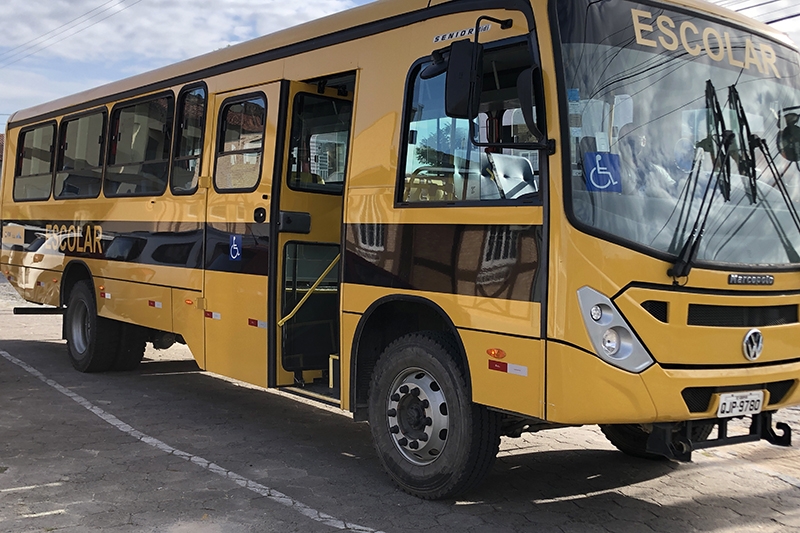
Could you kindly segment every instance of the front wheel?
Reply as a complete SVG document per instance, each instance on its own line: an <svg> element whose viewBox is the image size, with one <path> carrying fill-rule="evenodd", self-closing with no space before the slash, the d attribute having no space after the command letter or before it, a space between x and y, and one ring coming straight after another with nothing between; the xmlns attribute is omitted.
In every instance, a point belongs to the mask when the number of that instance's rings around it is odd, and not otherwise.
<svg viewBox="0 0 800 533"><path fill-rule="evenodd" d="M68 305L64 318L68 353L73 367L82 372L100 372L108 370L115 362L118 343L119 323L97 315L94 291L91 281L85 280L77 282L70 293Z"/></svg>
<svg viewBox="0 0 800 533"><path fill-rule="evenodd" d="M491 468L499 448L500 436L499 415L470 401L463 372L454 361L456 354L452 337L433 332L406 335L393 342L379 358L371 381L369 400L369 421L376 449L385 469L404 491L425 499L449 498L470 489L481 481Z"/></svg>

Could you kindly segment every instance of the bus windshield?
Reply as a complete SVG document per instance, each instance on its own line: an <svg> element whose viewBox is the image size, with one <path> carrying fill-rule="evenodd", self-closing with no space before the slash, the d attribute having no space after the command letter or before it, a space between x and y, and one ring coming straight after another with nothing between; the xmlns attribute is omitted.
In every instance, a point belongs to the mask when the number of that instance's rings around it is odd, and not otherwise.
<svg viewBox="0 0 800 533"><path fill-rule="evenodd" d="M585 230L673 262L691 237L692 229L705 226L702 241L698 243L695 264L785 266L800 264L800 224L795 213L800 206L800 128L797 123L800 110L800 60L795 50L746 29L690 14L622 0L561 0L558 5L568 120L570 169L565 182L567 205L574 223Z"/></svg>

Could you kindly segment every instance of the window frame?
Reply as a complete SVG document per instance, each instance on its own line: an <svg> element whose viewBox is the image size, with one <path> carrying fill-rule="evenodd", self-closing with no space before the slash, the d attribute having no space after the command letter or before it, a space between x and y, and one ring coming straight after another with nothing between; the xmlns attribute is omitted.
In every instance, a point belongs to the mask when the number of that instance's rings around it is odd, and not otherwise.
<svg viewBox="0 0 800 533"><path fill-rule="evenodd" d="M406 164L409 151L409 141L411 121L411 112L413 101L414 84L418 77L423 65L430 63L430 55L426 55L413 62L409 69L406 77L401 125L401 137L394 198L394 208L399 209L405 208L470 207L543 206L546 188L548 151L542 148L530 148L529 144L512 145L506 144L475 144L469 133L468 139L476 149L480 150L489 147L499 147L539 152L539 173L538 194L536 198L523 199L450 200L410 202L404 200ZM538 51L534 54L531 50L536 48L535 32L527 34L485 43L481 43L485 50L492 50L525 42L528 46L532 62L538 55Z"/></svg>
<svg viewBox="0 0 800 533"><path fill-rule="evenodd" d="M175 143L171 142L168 156L166 160L167 164L167 174L164 188L158 194L150 193L131 193L110 195L106 193L106 184L108 180L108 169L112 166L121 166L117 164L110 166L110 160L112 144L111 135L111 128L114 122L114 115L122 109L135 106L141 103L157 100L161 98L172 98L173 102L173 113L170 121L167 123L171 130L171 134L174 138L175 108L175 93L171 90L167 90L115 103L110 111L107 126L106 141L103 170L102 193L103 197L108 198L149 197L160 197L165 195L169 185L170 164L172 159L173 145Z"/></svg>
<svg viewBox="0 0 800 533"><path fill-rule="evenodd" d="M178 127L179 111L183 119L183 107L181 106L182 100L187 94L197 89L203 89L205 93L203 111L203 125L201 131L200 139L201 153L197 156L199 169L198 174L202 177L202 170L203 158L205 151L205 140L209 114L208 112L209 96L208 86L204 80L186 85L177 93L175 110L173 118L173 145L171 149L170 160L170 164L168 174L169 189L172 195L177 196L189 196L195 194L199 187L199 183L192 190L178 191L175 190L173 184L173 175L174 167L182 136L177 136Z"/></svg>
<svg viewBox="0 0 800 533"><path fill-rule="evenodd" d="M256 91L249 93L241 94L229 97L223 100L219 106L219 112L217 116L217 123L215 127L216 135L216 142L214 148L214 153L212 182L215 193L222 194L249 193L257 190L260 185L263 176L264 156L266 145L266 137L268 113L268 99L266 93L262 91ZM264 122L262 132L261 159L258 170L258 178L253 186L249 188L221 188L217 187L218 160L220 156L239 153L243 154L248 153L252 153L252 151L237 150L226 152L220 151L220 147L224 144L224 132L222 128L225 109L231 105L242 102L246 102L255 98L261 98L264 103Z"/></svg>
<svg viewBox="0 0 800 533"><path fill-rule="evenodd" d="M289 125L289 132L290 138L286 148L288 157L286 170L285 181L288 188L293 191L334 196L343 196L346 185L346 177L348 173L352 147L355 106L355 101L323 94L306 91L298 91L293 98L289 109L291 121ZM308 95L322 98L326 98L330 100L349 102L351 106L351 114L349 127L347 131L347 152L344 163L344 173L345 177L341 183L341 190L326 190L301 187L292 184L291 177L292 173L291 168L291 155L292 147L291 134L295 124L295 107L297 103L297 98L303 95Z"/></svg>
<svg viewBox="0 0 800 533"><path fill-rule="evenodd" d="M106 161L106 150L108 145L109 129L110 124L109 117L109 112L106 106L99 107L69 115L62 118L59 124L58 130L56 152L54 163L52 193L53 199L58 200L86 199L97 198L102 194L104 184ZM98 113L103 114L103 140L100 151L100 170L101 178L100 187L97 195L91 196L79 196L59 197L55 195L55 180L59 171L58 168L62 155L62 140L66 126L69 122Z"/></svg>
<svg viewBox="0 0 800 533"><path fill-rule="evenodd" d="M17 139L17 148L15 156L14 170L12 188L12 199L14 203L41 201L50 201L53 197L53 185L57 148L59 125L57 120L53 119L48 121L31 125L20 130ZM47 126L53 127L53 134L51 148L50 171L50 187L48 197L18 199L16 196L16 182L19 177L30 177L21 175L22 157L24 150L24 144L21 142L26 134L37 129ZM47 174L37 174L34 176L43 176Z"/></svg>

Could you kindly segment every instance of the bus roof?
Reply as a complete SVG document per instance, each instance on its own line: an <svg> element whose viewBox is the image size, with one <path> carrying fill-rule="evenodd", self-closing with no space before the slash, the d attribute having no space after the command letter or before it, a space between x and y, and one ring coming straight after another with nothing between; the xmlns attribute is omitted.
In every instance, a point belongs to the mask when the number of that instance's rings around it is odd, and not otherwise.
<svg viewBox="0 0 800 533"><path fill-rule="evenodd" d="M104 101L116 96L123 98L128 92L174 79L175 85L201 79L205 76L212 75L214 67L224 66L240 60L254 57L269 51L275 51L294 45L337 34L349 29L366 26L373 23L455 0L378 0L372 3L289 28L141 74L22 110L15 113L8 119L9 127L31 121L39 117L44 117L88 103ZM794 44L785 35L766 25L704 0L665 0L669 3L728 19L790 45Z"/></svg>

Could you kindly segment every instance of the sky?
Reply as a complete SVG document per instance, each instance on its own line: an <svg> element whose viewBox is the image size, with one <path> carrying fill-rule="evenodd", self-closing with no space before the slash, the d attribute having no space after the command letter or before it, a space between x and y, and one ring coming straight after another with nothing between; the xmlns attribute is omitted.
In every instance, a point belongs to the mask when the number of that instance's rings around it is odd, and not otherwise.
<svg viewBox="0 0 800 533"><path fill-rule="evenodd" d="M196 56L323 16L368 3L373 0L0 0L0 20L4 23L0 36L0 132L4 132L7 120L15 111Z"/></svg>
<svg viewBox="0 0 800 533"><path fill-rule="evenodd" d="M0 21L4 22L0 38L0 132L4 132L7 119L15 111L140 73L320 17L373 1L367 0L0 0ZM800 25L797 18L775 26L784 31L794 31L794 41L800 44ZM714 0L722 5L740 0Z"/></svg>

